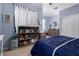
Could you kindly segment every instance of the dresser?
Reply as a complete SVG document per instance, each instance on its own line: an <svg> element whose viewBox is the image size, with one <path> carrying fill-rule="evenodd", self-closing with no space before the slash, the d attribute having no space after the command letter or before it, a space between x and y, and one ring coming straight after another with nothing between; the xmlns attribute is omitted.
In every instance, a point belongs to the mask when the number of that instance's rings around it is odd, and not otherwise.
<svg viewBox="0 0 79 59"><path fill-rule="evenodd" d="M51 36L59 36L59 29L48 29L48 35Z"/></svg>

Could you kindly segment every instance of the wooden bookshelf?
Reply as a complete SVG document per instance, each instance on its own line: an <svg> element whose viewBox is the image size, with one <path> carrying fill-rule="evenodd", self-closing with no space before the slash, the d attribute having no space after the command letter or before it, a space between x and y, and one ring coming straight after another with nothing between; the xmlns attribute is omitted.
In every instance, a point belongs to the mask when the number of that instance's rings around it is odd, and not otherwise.
<svg viewBox="0 0 79 59"><path fill-rule="evenodd" d="M18 39L19 43L18 41L19 47L27 45L26 43L31 44L36 42L39 38L39 27L33 27L23 26L19 26L18 33L19 37L19 41ZM32 41L33 41L33 42L32 43Z"/></svg>

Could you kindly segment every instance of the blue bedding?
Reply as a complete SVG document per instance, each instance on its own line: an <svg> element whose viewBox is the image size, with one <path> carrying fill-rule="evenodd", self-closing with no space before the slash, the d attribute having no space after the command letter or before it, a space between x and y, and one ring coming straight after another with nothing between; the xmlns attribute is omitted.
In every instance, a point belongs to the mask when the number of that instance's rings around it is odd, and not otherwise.
<svg viewBox="0 0 79 59"><path fill-rule="evenodd" d="M31 55L34 56L34 55L39 56L52 56L54 49L60 45L70 40L74 39L74 38L63 36L56 36L52 37L43 39L40 39L40 40L36 42L31 51ZM71 45L67 44L57 50L55 53L56 56L63 55L72 55L67 53L70 51L74 51L72 50L73 48L74 47L70 44ZM70 47L71 50L68 50L67 52L68 47ZM76 43L71 43L74 44ZM68 46L68 45L69 45L70 46ZM77 44L77 46L78 46L78 45ZM67 48L66 49L66 47L67 47ZM72 48L71 49L71 47L72 47ZM76 48L76 47L75 46L75 48ZM64 53L64 51L65 51L65 52ZM73 54L74 54L74 53L73 52Z"/></svg>
<svg viewBox="0 0 79 59"><path fill-rule="evenodd" d="M79 56L79 39L77 39L68 43L56 50L55 55L56 56Z"/></svg>

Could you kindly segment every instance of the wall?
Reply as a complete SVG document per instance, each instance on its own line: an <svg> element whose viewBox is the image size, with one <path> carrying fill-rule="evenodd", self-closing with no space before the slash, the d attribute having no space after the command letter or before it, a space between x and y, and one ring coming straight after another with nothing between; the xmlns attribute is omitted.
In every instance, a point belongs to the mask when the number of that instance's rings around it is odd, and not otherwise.
<svg viewBox="0 0 79 59"><path fill-rule="evenodd" d="M79 13L79 4L78 4L76 5L75 5L69 8L65 9L61 11L60 12L60 19L62 17L71 15Z"/></svg>
<svg viewBox="0 0 79 59"><path fill-rule="evenodd" d="M59 13L58 15L54 15L50 17L44 16L44 17L46 20L46 32L49 28L50 23L53 30L53 28L59 29ZM55 27L53 27L53 22L56 21L57 22L57 26Z"/></svg>
<svg viewBox="0 0 79 59"><path fill-rule="evenodd" d="M64 35L74 37L79 37L79 25L78 27L79 21L79 4L76 5L61 11L60 14L60 23L61 21L60 26L60 35ZM64 24L63 22L64 20ZM63 24L62 25L62 23L63 23ZM63 28L63 29L62 30L62 28Z"/></svg>
<svg viewBox="0 0 79 59"><path fill-rule="evenodd" d="M59 29L59 13L58 15L54 15L52 16L54 17L50 18L50 22L47 24L51 24L52 29L55 28L55 29ZM57 26L55 27L53 26L53 22L57 22Z"/></svg>
<svg viewBox="0 0 79 59"><path fill-rule="evenodd" d="M3 19L5 18L2 18L2 24L1 22L2 30L1 29L2 34L6 35L5 36L4 41L4 49L9 48L9 39L12 35L13 37L13 30L14 32L13 23L13 5L10 3L4 3L6 4L2 4L2 14L9 14L10 16L10 23L4 23Z"/></svg>

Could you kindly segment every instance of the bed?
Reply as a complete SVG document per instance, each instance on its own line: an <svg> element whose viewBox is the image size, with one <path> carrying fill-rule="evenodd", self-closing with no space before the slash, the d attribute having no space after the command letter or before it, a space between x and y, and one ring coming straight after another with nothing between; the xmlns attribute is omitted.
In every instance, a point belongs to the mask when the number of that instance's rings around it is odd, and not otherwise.
<svg viewBox="0 0 79 59"><path fill-rule="evenodd" d="M71 37L61 36L55 36L53 37L52 37L41 39L35 43L31 51L31 55L34 56L79 56L79 40Z"/></svg>

